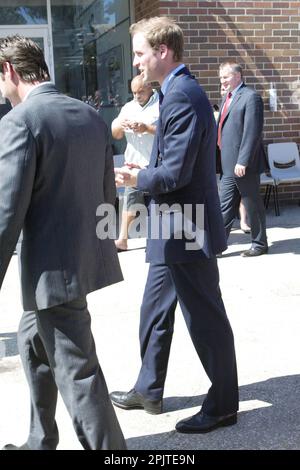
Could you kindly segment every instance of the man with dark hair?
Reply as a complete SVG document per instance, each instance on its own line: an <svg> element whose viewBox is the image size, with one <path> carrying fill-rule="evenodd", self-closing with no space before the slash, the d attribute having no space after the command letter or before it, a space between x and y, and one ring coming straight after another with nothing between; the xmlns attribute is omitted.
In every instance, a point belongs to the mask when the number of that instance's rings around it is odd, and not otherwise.
<svg viewBox="0 0 300 470"><path fill-rule="evenodd" d="M105 380L98 361L90 325L90 316L85 298L88 293L123 279L113 240L97 238L95 213L100 203L115 203L115 189L112 158L107 129L97 112L88 105L59 93L50 79L42 50L31 40L18 36L13 36L0 41L0 88L2 95L12 103L13 108L0 122L0 195L0 286L22 229L23 235L19 253L22 296L24 311L18 333L19 350L30 389L31 401L31 421L28 439L20 448L10 443L3 450L55 450L59 439L55 416L58 389L72 418L78 438L84 449L126 449L124 438L109 398Z"/></svg>
<svg viewBox="0 0 300 470"><path fill-rule="evenodd" d="M243 80L242 69L241 65L234 61L228 61L221 64L219 70L220 83L225 92L218 121L218 134L217 143L220 156L222 178L220 182L220 195L221 207L226 233L228 237L239 207L241 198L250 224L252 244L250 248L242 253L242 257L250 257L259 256L267 253L268 249L264 206L260 194L260 175L267 167L265 154L262 141L263 123L263 102L261 96L254 90L246 86Z"/></svg>
<svg viewBox="0 0 300 470"><path fill-rule="evenodd" d="M175 430L185 433L205 433L219 427L233 425L237 420L238 398L237 375L233 335L224 307L219 286L219 277L216 255L226 247L225 234L218 197L215 173L215 154L216 128L211 106L204 92L181 61L183 53L183 33L180 27L167 17L157 17L141 21L131 26L134 55L133 65L139 68L145 82L158 81L161 86L161 105L156 134L148 168L144 169L116 169L116 179L119 184L133 186L151 195L150 218L158 227L156 235L147 239L147 260L150 264L141 310L140 325L140 345L142 365L134 388L128 392L116 391L110 394L114 404L124 409L141 408L150 413L159 414L162 408L162 400L173 329L175 307L178 298L195 349L212 384L199 412L194 416L178 422ZM183 219L188 216L194 232L193 249L189 249L188 237L182 232L179 238L176 224L182 208ZM163 237L165 218L170 222L170 236ZM200 208L204 209L204 220L198 225L196 213ZM193 208L189 216L184 212L185 206Z"/></svg>

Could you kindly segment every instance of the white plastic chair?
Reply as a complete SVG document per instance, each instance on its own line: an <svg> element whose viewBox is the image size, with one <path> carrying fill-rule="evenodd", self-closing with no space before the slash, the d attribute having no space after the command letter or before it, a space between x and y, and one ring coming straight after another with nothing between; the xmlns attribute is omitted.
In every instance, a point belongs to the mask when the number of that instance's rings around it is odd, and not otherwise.
<svg viewBox="0 0 300 470"><path fill-rule="evenodd" d="M276 143L268 144L268 158L271 175L275 182L274 189L275 208L277 203L278 216L279 214L279 206L278 193L277 189L279 184L298 182L300 183L300 160L298 148L296 142L286 142L282 143Z"/></svg>

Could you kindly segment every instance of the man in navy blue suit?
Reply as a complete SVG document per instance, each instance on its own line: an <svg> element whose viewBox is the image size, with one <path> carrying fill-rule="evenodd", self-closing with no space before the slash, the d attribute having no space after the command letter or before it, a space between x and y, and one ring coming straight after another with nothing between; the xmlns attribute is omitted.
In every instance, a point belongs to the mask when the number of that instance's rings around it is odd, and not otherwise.
<svg viewBox="0 0 300 470"><path fill-rule="evenodd" d="M218 427L235 424L237 420L238 400L237 374L233 335L224 307L219 286L219 277L216 254L223 251L227 245L217 190L215 174L215 154L216 128L211 106L204 92L182 62L183 48L183 33L179 26L170 19L163 17L156 17L134 23L130 29L133 41L134 59L133 65L139 68L145 82L158 81L161 86L162 101L155 139L149 165L147 169L125 168L115 170L118 185L135 186L151 196L150 213L150 236L148 237L146 258L150 265L141 311L140 326L140 340L142 365L135 387L128 392L114 391L110 396L115 405L124 409L142 409L155 415L162 411L162 400L173 329L175 308L178 299L192 340L200 360L211 382L211 386L202 404L201 410L194 416L178 422L175 429L179 432L190 433L208 432ZM166 220L170 231L169 235L164 237ZM178 221L183 221L183 228L178 228ZM185 221L189 226L191 230L186 230Z"/></svg>

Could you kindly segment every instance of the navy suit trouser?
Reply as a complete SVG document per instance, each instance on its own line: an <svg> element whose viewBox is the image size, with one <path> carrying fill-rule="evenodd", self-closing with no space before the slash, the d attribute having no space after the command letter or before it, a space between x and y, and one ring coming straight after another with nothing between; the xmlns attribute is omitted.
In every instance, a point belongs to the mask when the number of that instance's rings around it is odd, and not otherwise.
<svg viewBox="0 0 300 470"><path fill-rule="evenodd" d="M216 258L214 258L200 260L194 263L183 263L167 265L155 264L150 264L141 310L140 325L140 341L142 365L134 388L145 397L153 400L162 398L166 376L174 323L174 313L178 299L190 335L199 358L211 382L211 386L202 405L202 410L208 414L218 416L234 413L238 408L238 395L237 372L233 334L224 307L219 286L219 276Z"/></svg>
<svg viewBox="0 0 300 470"><path fill-rule="evenodd" d="M234 177L222 175L220 183L220 197L221 209L226 233L228 238L239 207L241 198L245 207L251 230L252 248L263 248L267 247L265 211L260 193L260 176L259 174L247 172L244 177Z"/></svg>

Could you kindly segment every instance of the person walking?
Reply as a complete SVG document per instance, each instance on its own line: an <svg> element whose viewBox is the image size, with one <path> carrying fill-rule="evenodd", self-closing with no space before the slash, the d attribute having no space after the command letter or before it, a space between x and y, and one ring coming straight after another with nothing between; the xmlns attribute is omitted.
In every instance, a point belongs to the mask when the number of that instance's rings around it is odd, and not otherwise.
<svg viewBox="0 0 300 470"><path fill-rule="evenodd" d="M215 155L216 127L211 107L206 95L182 62L183 50L183 32L175 22L165 17L156 17L134 23L130 29L133 43L134 59L133 65L139 68L145 82L157 81L161 84L160 114L149 166L145 169L127 168L115 169L116 180L119 185L134 186L152 196L150 207L151 233L153 221L159 227L154 237L148 237L146 259L150 263L140 318L140 344L142 365L134 388L128 392L115 391L110 394L113 403L124 409L141 408L150 413L159 413L162 408L163 391L172 334L174 308L178 299L192 340L198 355L211 382L211 386L198 414L177 423L176 430L183 433L199 433L208 432L221 426L233 425L237 422L238 399L237 371L233 335L221 296L216 255L226 247L225 234L218 197L215 173ZM193 214L190 220L196 230L192 250L188 242L189 236L175 237L175 220L178 214L178 207L184 209L184 204L190 204ZM195 214L200 207L204 209L204 227L198 226ZM171 236L163 237L165 217L170 220ZM198 232L204 234L202 239L197 237Z"/></svg>
<svg viewBox="0 0 300 470"><path fill-rule="evenodd" d="M0 214L0 281L1 285L21 230L23 235L19 255L22 298L24 310L18 333L18 346L30 390L31 407L29 436L25 444L19 447L13 444L6 445L3 450L56 450L59 438L55 415L58 390L61 395L71 417L79 440L84 449L126 449L126 444L108 394L106 383L97 358L86 299L88 293L122 280L122 276L113 240L96 238L96 210L100 203L115 203L115 190L112 155L106 126L96 111L88 105L59 93L50 79L42 50L33 40L16 35L0 40L0 88L2 95L10 100L13 108L0 122L0 191L1 195Z"/></svg>
<svg viewBox="0 0 300 470"><path fill-rule="evenodd" d="M247 219L247 215L246 210L244 204L242 200L240 200L239 208L240 228L245 234L251 233L250 227L249 227ZM221 170L220 151L220 150L217 146L217 169L218 173L217 175L218 183L223 175L220 174ZM218 105L214 104L213 106L214 112L214 116L217 123L220 115L220 110ZM224 86L222 84L220 91L221 97L224 97L226 94L226 90Z"/></svg>
<svg viewBox="0 0 300 470"><path fill-rule="evenodd" d="M153 144L154 136L159 113L159 106L158 93L152 88L151 84L144 83L141 76L137 75L132 79L131 88L134 99L124 105L117 118L111 124L112 136L116 139L122 139L125 135L127 142L125 153L125 163L137 166L141 168L148 165ZM128 234L130 225L136 216L136 211L134 208L136 204L145 204L145 200L144 193L135 188L127 187L124 192L122 216L120 231L119 236L115 243L119 252L128 250Z"/></svg>
<svg viewBox="0 0 300 470"><path fill-rule="evenodd" d="M252 243L250 248L242 253L242 257L251 257L266 254L268 249L264 206L260 194L260 175L267 167L265 154L262 141L263 123L263 101L258 93L245 85L242 75L242 67L234 61L229 61L221 64L219 70L220 82L226 93L222 102L220 115L218 119L218 134L217 143L220 153L220 159L222 171L222 177L220 183L220 196L221 208L226 232L228 237L239 207L240 201L242 199L247 215L251 232Z"/></svg>

